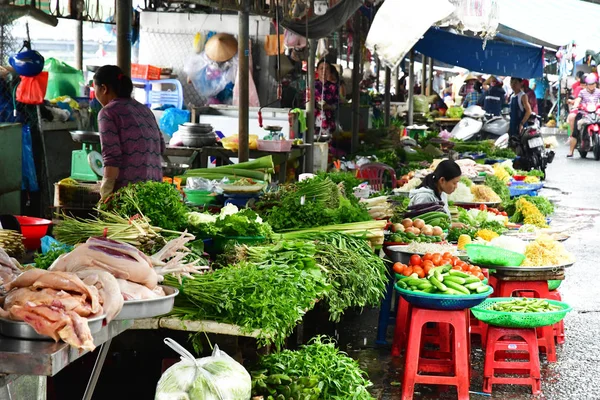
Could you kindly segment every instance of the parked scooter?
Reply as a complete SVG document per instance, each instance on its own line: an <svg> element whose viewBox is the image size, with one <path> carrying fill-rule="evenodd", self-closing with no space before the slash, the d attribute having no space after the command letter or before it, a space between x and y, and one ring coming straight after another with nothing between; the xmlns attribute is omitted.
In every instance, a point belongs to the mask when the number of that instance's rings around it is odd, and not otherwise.
<svg viewBox="0 0 600 400"><path fill-rule="evenodd" d="M600 143L599 139L600 127L600 105L592 104L588 104L587 107L580 106L581 119L577 123L577 148L581 158L586 158L588 152L593 151L595 161L600 160Z"/></svg>
<svg viewBox="0 0 600 400"><path fill-rule="evenodd" d="M555 155L554 151L546 151L543 139L542 140L540 129L542 117L532 114L528 122L521 132L518 137L511 137L509 140L509 145L515 152L517 156L513 163L515 169L528 171L533 169L540 170L545 175L541 178L545 180L546 168L553 160Z"/></svg>
<svg viewBox="0 0 600 400"><path fill-rule="evenodd" d="M465 109L462 120L454 127L451 133L453 138L464 141L477 141L491 139L496 140L509 132L509 117L504 112L502 116L494 116L490 114L486 114L484 110L479 106L471 106Z"/></svg>

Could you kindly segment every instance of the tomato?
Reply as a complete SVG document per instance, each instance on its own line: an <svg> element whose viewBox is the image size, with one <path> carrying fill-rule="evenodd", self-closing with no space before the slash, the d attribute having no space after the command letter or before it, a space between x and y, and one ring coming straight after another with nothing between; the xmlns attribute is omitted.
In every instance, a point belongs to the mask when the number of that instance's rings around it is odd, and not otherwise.
<svg viewBox="0 0 600 400"><path fill-rule="evenodd" d="M453 265L453 261L452 259L443 257L441 263L441 265L451 265L451 266Z"/></svg>
<svg viewBox="0 0 600 400"><path fill-rule="evenodd" d="M470 267L469 265L469 271L473 273L475 273L480 272L478 267L476 266L471 265Z"/></svg>
<svg viewBox="0 0 600 400"><path fill-rule="evenodd" d="M450 259L454 258L452 254L448 252L445 252L442 256L442 258L446 259Z"/></svg>
<svg viewBox="0 0 600 400"><path fill-rule="evenodd" d="M476 276L481 280L484 280L485 278L486 277L482 274L484 273L478 272Z"/></svg>
<svg viewBox="0 0 600 400"><path fill-rule="evenodd" d="M425 274L429 274L429 273L434 267L432 263L430 264L425 264L424 266L424 270Z"/></svg>
<svg viewBox="0 0 600 400"><path fill-rule="evenodd" d="M503 211L503 213L502 211L500 215L503 216L507 216L507 212Z"/></svg>
<svg viewBox="0 0 600 400"><path fill-rule="evenodd" d="M480 208L480 211L487 211L487 206L485 204L481 204L479 208Z"/></svg>
<svg viewBox="0 0 600 400"><path fill-rule="evenodd" d="M440 254L434 254L431 261L432 261L435 266L440 266L440 265L442 258Z"/></svg>
<svg viewBox="0 0 600 400"><path fill-rule="evenodd" d="M420 266L422 261L420 256L415 254L410 257L410 265L413 266Z"/></svg>
<svg viewBox="0 0 600 400"><path fill-rule="evenodd" d="M418 266L413 269L413 273L415 273L417 274L419 278L424 278L425 274L424 270L420 267L419 268Z"/></svg>
<svg viewBox="0 0 600 400"><path fill-rule="evenodd" d="M452 264L453 266L458 264L458 263L462 261L463 260L458 259L460 258L454 257L452 259Z"/></svg>
<svg viewBox="0 0 600 400"><path fill-rule="evenodd" d="M470 265L466 263L465 262L464 266L461 267L464 272L469 271Z"/></svg>
<svg viewBox="0 0 600 400"><path fill-rule="evenodd" d="M405 276L409 276L412 275L413 271L413 268L409 267L407 268L405 268L402 274Z"/></svg>
<svg viewBox="0 0 600 400"><path fill-rule="evenodd" d="M430 261L432 259L433 255L433 254L430 253L426 253L422 258L423 261Z"/></svg>
<svg viewBox="0 0 600 400"><path fill-rule="evenodd" d="M395 262L393 266L393 271L398 274L402 274L404 270L406 267L405 265L399 262Z"/></svg>
<svg viewBox="0 0 600 400"><path fill-rule="evenodd" d="M461 268L457 265L455 265L451 268L454 270L461 270Z"/></svg>

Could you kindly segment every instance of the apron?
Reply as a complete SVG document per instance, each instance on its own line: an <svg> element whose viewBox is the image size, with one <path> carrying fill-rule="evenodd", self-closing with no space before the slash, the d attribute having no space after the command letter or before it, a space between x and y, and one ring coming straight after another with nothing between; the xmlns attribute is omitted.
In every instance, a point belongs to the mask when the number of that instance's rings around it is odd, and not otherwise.
<svg viewBox="0 0 600 400"><path fill-rule="evenodd" d="M519 131L519 125L522 120L525 113L521 98L526 94L523 92L521 92L517 95L512 95L510 103L510 136L518 136L520 132Z"/></svg>

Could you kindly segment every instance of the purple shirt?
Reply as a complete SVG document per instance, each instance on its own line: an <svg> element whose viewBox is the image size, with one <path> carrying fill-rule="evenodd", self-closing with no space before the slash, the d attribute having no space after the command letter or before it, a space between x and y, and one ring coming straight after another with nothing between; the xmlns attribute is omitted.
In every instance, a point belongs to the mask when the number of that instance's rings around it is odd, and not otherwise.
<svg viewBox="0 0 600 400"><path fill-rule="evenodd" d="M599 104L600 102L600 89L595 89L594 92L590 93L587 89L583 88L579 93L578 97L582 99L581 101L581 105L585 106L589 104Z"/></svg>
<svg viewBox="0 0 600 400"><path fill-rule="evenodd" d="M99 112L98 119L104 166L119 167L119 175L116 181L115 190L131 183L142 181L162 181L161 157L165 149L165 144L163 136L156 122L154 115L149 108L133 99L118 98L111 101Z"/></svg>

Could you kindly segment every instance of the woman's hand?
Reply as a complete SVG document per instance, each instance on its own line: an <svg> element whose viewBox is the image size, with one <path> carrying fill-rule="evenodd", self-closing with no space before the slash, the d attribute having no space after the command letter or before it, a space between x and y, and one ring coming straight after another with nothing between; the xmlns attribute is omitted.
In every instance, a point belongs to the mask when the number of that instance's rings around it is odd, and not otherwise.
<svg viewBox="0 0 600 400"><path fill-rule="evenodd" d="M455 222L451 224L451 228L460 229L462 229L466 227L466 225L462 223L458 222Z"/></svg>

